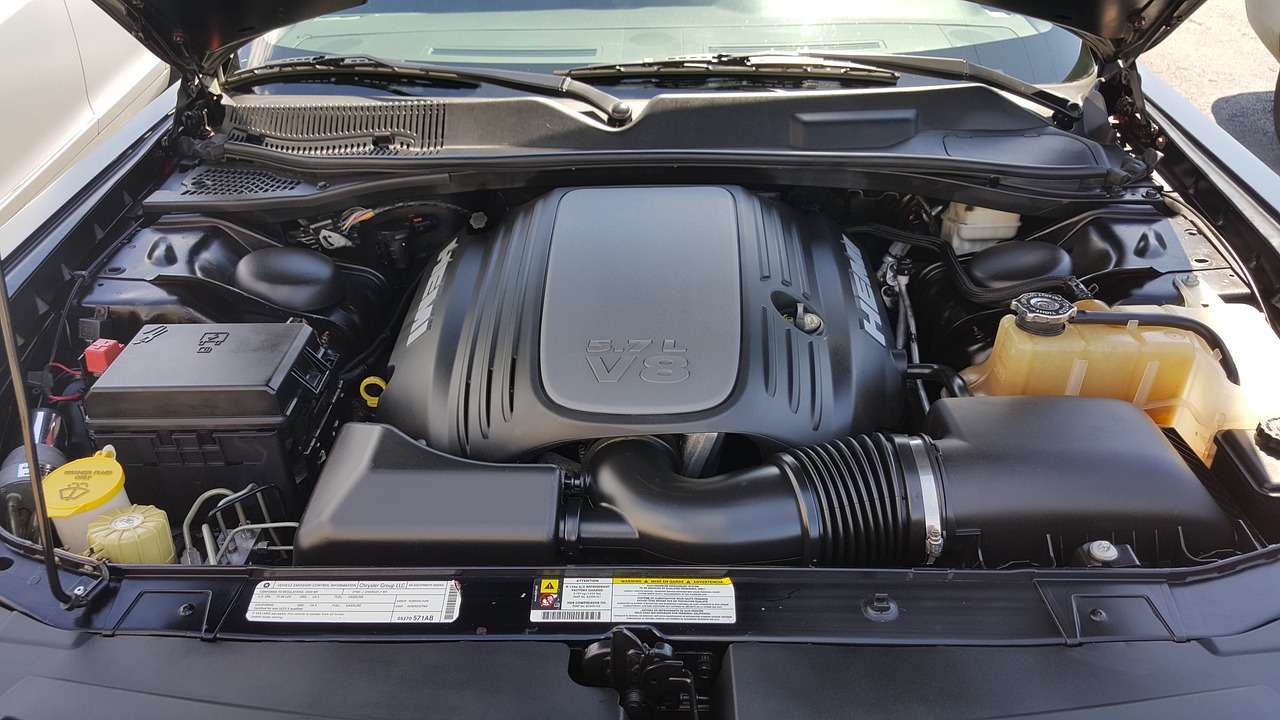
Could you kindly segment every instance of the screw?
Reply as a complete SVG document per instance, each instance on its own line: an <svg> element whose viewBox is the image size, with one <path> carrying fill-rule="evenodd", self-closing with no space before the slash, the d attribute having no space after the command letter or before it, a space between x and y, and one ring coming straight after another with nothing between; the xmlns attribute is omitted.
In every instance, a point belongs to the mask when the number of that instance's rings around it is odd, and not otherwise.
<svg viewBox="0 0 1280 720"><path fill-rule="evenodd" d="M1092 621L1099 622L1106 622L1108 618L1106 613L1102 609L1096 608L1089 611L1089 617Z"/></svg>
<svg viewBox="0 0 1280 720"><path fill-rule="evenodd" d="M1199 278L1193 274L1182 275L1180 279L1183 283L1188 286L1197 286L1200 282Z"/></svg>
<svg viewBox="0 0 1280 720"><path fill-rule="evenodd" d="M626 690L622 704L625 712L629 717L636 717L644 710L644 697L643 693L637 690Z"/></svg>
<svg viewBox="0 0 1280 720"><path fill-rule="evenodd" d="M1160 195L1159 191L1153 188L1147 188L1143 193L1143 197L1147 199L1152 200L1158 199Z"/></svg>
<svg viewBox="0 0 1280 720"><path fill-rule="evenodd" d="M195 611L195 605L191 603L183 603L179 608L177 613L181 616L188 616L192 615Z"/></svg>
<svg viewBox="0 0 1280 720"><path fill-rule="evenodd" d="M1088 551L1089 556L1095 561L1104 563L1113 562L1119 558L1119 551L1114 545L1107 541L1100 540L1089 544Z"/></svg>

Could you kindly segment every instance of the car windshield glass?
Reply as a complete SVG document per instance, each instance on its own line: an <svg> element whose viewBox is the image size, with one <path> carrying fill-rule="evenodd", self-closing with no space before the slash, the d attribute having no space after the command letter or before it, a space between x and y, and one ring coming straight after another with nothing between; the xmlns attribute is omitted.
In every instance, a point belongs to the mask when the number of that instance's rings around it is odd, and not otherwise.
<svg viewBox="0 0 1280 720"><path fill-rule="evenodd" d="M298 56L363 54L385 59L456 65L469 64L545 72L583 66L705 54L769 52L840 52L909 54L956 58L992 68L1034 84L1058 84L1083 79L1094 72L1092 56L1077 37L1049 23L959 0L600 0L371 0L362 6L276 30L240 51L242 68Z"/></svg>

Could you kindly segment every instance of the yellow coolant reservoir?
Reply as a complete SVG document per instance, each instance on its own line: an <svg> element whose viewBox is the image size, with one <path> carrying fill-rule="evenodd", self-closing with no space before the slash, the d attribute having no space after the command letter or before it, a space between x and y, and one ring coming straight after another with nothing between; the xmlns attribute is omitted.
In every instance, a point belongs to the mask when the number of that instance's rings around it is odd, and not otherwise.
<svg viewBox="0 0 1280 720"><path fill-rule="evenodd" d="M1232 383L1222 365L1219 354L1193 331L1132 323L1116 325L1054 321L1055 312L1066 317L1073 306L1058 298L1066 307L1052 308L1053 300L1041 299L1042 307L1028 311L1014 307L1021 319L1008 315L1001 320L990 358L961 372L975 395L1073 395L1124 399L1144 410L1158 425L1174 428L1203 460L1212 462L1215 436L1222 429L1254 429L1261 420L1280 415L1280 383L1270 365L1280 358L1280 341L1261 313L1249 306L1224 304L1214 295L1183 287L1191 306L1127 306L1116 309L1125 313L1183 315L1200 321L1217 332L1236 364L1241 384ZM1110 311L1103 303L1082 300L1075 307L1096 318ZM1027 302L1029 295L1014 302Z"/></svg>

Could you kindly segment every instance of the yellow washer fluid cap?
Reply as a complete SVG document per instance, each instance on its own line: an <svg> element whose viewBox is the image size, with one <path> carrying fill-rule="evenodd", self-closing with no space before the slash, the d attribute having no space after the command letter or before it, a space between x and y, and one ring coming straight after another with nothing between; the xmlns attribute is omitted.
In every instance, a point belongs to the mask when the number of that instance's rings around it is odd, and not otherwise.
<svg viewBox="0 0 1280 720"><path fill-rule="evenodd" d="M93 456L72 461L51 472L42 482L48 512L65 547L73 552L82 554L87 550L86 533L88 524L99 515L110 510L130 505L124 486L124 470L115 458L114 448L108 445Z"/></svg>
<svg viewBox="0 0 1280 720"><path fill-rule="evenodd" d="M101 514L89 524L87 534L88 547L97 555L113 563L130 564L171 564L177 557L168 519L164 511L149 505L132 505Z"/></svg>
<svg viewBox="0 0 1280 720"><path fill-rule="evenodd" d="M43 484L48 512L51 518L55 519L68 517L101 507L122 491L124 484L124 470L115 457L114 448L108 446L89 457L75 460L63 465L52 472L44 479Z"/></svg>

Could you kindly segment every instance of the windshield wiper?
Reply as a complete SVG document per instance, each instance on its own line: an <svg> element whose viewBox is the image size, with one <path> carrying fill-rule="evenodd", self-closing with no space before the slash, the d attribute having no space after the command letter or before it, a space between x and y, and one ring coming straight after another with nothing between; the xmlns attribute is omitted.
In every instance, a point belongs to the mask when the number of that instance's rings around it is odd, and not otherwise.
<svg viewBox="0 0 1280 720"><path fill-rule="evenodd" d="M277 82L289 78L338 74L367 77L379 75L400 78L413 78L477 87L483 83L529 92L577 99L604 113L611 125L619 126L631 121L632 109L628 103L604 91L569 77L494 68L480 68L410 62L395 62L362 55L354 56L323 56L288 59L234 72L222 82L223 89L240 89Z"/></svg>
<svg viewBox="0 0 1280 720"><path fill-rule="evenodd" d="M564 76L588 80L651 77L675 74L732 74L769 73L810 74L816 76L854 77L872 82L896 82L899 72L944 79L976 82L1029 100L1053 111L1055 122L1069 126L1083 118L1083 110L1077 102L996 70L958 59L923 56L825 51L813 52L769 52L692 55L617 64L599 64L559 71Z"/></svg>
<svg viewBox="0 0 1280 720"><path fill-rule="evenodd" d="M897 83L900 76L894 71L853 62L844 59L786 53L764 54L727 54L680 56L658 60L648 60L618 64L602 64L557 71L560 75L583 79L587 82L609 82L636 79L658 79L675 76L683 78L696 77L714 78L808 79L893 85Z"/></svg>

